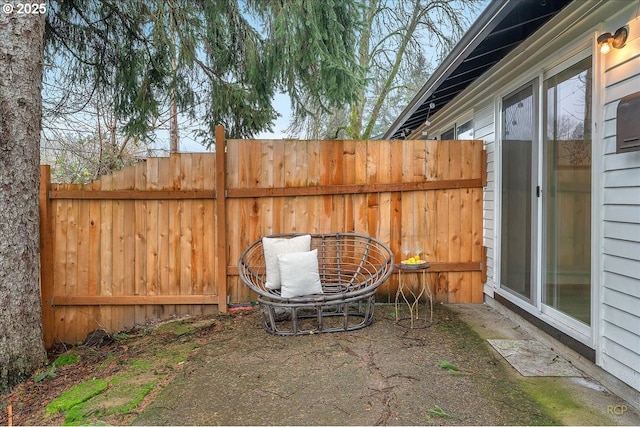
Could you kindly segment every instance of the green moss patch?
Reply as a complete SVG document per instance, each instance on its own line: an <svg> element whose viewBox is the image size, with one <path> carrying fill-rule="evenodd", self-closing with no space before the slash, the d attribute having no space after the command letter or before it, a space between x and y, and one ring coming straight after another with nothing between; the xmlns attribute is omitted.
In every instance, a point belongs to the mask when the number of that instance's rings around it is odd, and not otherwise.
<svg viewBox="0 0 640 427"><path fill-rule="evenodd" d="M118 423L134 410L155 387L161 379L172 372L177 365L186 360L187 356L198 346L195 342L178 337L173 341L156 346L144 346L144 352L139 357L124 362L124 369L121 373L106 380L92 380L71 389L52 402L46 410L51 413L65 412L64 425L97 425L103 423ZM113 359L106 359L103 364L113 363Z"/></svg>
<svg viewBox="0 0 640 427"><path fill-rule="evenodd" d="M62 411L66 411L83 402L84 402L101 393L107 389L108 385L107 381L100 379L94 379L79 384L66 391L47 405L46 409L47 413L54 414Z"/></svg>
<svg viewBox="0 0 640 427"><path fill-rule="evenodd" d="M152 391L157 383L158 379L152 375L145 373L138 375L134 373L125 373L111 379L109 389L105 392L70 409L67 413L65 419L65 425L79 425L94 424L98 422L103 418L118 414L127 414L137 407L147 394Z"/></svg>
<svg viewBox="0 0 640 427"><path fill-rule="evenodd" d="M544 408L547 415L555 418L561 420L562 424L569 425L610 425L611 421L597 412L577 402L569 390L558 384L558 379L553 377L534 377L521 382L528 395L532 398Z"/></svg>
<svg viewBox="0 0 640 427"><path fill-rule="evenodd" d="M185 320L178 320L165 323L157 327L152 333L154 335L164 335L169 334L175 337L180 337L193 335L199 330L211 327L216 322L212 319L205 319L197 321Z"/></svg>
<svg viewBox="0 0 640 427"><path fill-rule="evenodd" d="M153 335L167 334L171 334L177 337L187 335L191 335L195 332L195 328L193 327L191 322L180 320L166 323L161 325L153 331Z"/></svg>
<svg viewBox="0 0 640 427"><path fill-rule="evenodd" d="M162 360L165 364L177 364L185 361L188 355L197 347L196 343L192 342L187 342L187 343L168 348L164 348L156 352L155 356L158 360Z"/></svg>
<svg viewBox="0 0 640 427"><path fill-rule="evenodd" d="M59 367L66 366L74 364L78 362L80 358L78 354L72 353L67 353L58 357L53 363L54 366Z"/></svg>

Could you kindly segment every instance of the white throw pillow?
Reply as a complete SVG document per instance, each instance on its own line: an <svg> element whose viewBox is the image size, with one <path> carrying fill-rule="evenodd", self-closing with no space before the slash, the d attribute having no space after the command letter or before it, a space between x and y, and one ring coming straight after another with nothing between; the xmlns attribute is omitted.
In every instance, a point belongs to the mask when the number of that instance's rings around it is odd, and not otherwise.
<svg viewBox="0 0 640 427"><path fill-rule="evenodd" d="M279 254L277 257L280 270L281 284L281 296L285 298L290 298L314 294L321 294L323 293L319 275L317 249L311 250L313 251Z"/></svg>
<svg viewBox="0 0 640 427"><path fill-rule="evenodd" d="M266 266L266 281L265 285L267 289L275 290L280 289L281 286L279 269L277 257L278 254L310 251L311 235L302 235L291 238L276 238L264 237L262 241Z"/></svg>

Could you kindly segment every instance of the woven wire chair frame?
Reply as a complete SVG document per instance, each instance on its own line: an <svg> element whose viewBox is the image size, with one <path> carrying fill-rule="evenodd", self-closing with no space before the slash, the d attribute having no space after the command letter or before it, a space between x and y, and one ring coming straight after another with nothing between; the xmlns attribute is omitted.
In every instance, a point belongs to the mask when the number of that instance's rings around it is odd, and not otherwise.
<svg viewBox="0 0 640 427"><path fill-rule="evenodd" d="M311 250L318 249L319 272L323 293L292 298L283 298L279 291L266 288L266 265L261 238L250 244L241 255L238 264L240 278L247 287L257 293L265 327L268 332L279 335L297 335L324 332L345 331L359 329L369 325L373 320L376 289L388 279L393 269L393 254L387 246L375 238L355 233L336 233L332 234L311 234ZM268 236L270 237L289 238L301 235L291 233ZM326 320L332 318L331 323Z"/></svg>

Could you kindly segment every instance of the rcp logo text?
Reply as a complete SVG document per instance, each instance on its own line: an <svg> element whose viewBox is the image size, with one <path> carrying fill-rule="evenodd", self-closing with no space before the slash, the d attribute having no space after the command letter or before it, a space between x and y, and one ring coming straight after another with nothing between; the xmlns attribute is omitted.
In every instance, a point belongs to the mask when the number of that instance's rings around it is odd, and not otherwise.
<svg viewBox="0 0 640 427"><path fill-rule="evenodd" d="M607 413L610 414L619 415L623 415L628 409L627 405L608 405L607 408Z"/></svg>

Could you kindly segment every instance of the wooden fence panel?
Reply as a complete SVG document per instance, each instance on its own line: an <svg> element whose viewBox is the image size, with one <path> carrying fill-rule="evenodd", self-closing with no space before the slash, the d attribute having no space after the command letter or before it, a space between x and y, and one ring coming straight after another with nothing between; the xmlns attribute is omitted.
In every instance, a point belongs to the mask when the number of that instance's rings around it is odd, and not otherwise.
<svg viewBox="0 0 640 427"><path fill-rule="evenodd" d="M81 341L89 331L101 328L116 331L156 318L166 317L172 314L199 314L212 312L218 302L214 277L215 269L215 206L213 197L215 186L215 156L208 154L193 154L152 159L103 177L85 186L56 184L49 184L43 196L50 205L51 214L52 266L50 274L52 280L43 281L49 301L43 301L51 315L45 327L47 346L56 341L73 342ZM163 197L157 197L149 192L161 193Z"/></svg>
<svg viewBox="0 0 640 427"><path fill-rule="evenodd" d="M51 234L43 233L43 260L49 259L50 268L43 268L43 294L51 301L43 301L46 345L50 346L54 341L75 342L83 339L88 331L100 328L116 331L153 319L179 314L200 314L226 309L227 295L231 303L245 302L256 298L239 281L236 262L247 245L261 236L287 232L310 233L357 232L375 236L390 246L398 262L404 258L403 249L419 250L432 266L426 276L438 302L482 302L483 255L482 240L482 187L486 181L482 141L352 141L224 140L222 131L217 134L221 154L173 154L168 158L153 158L81 186L49 184L45 168L41 190L43 226L50 222ZM396 274L378 291L379 302L393 302L398 283Z"/></svg>

